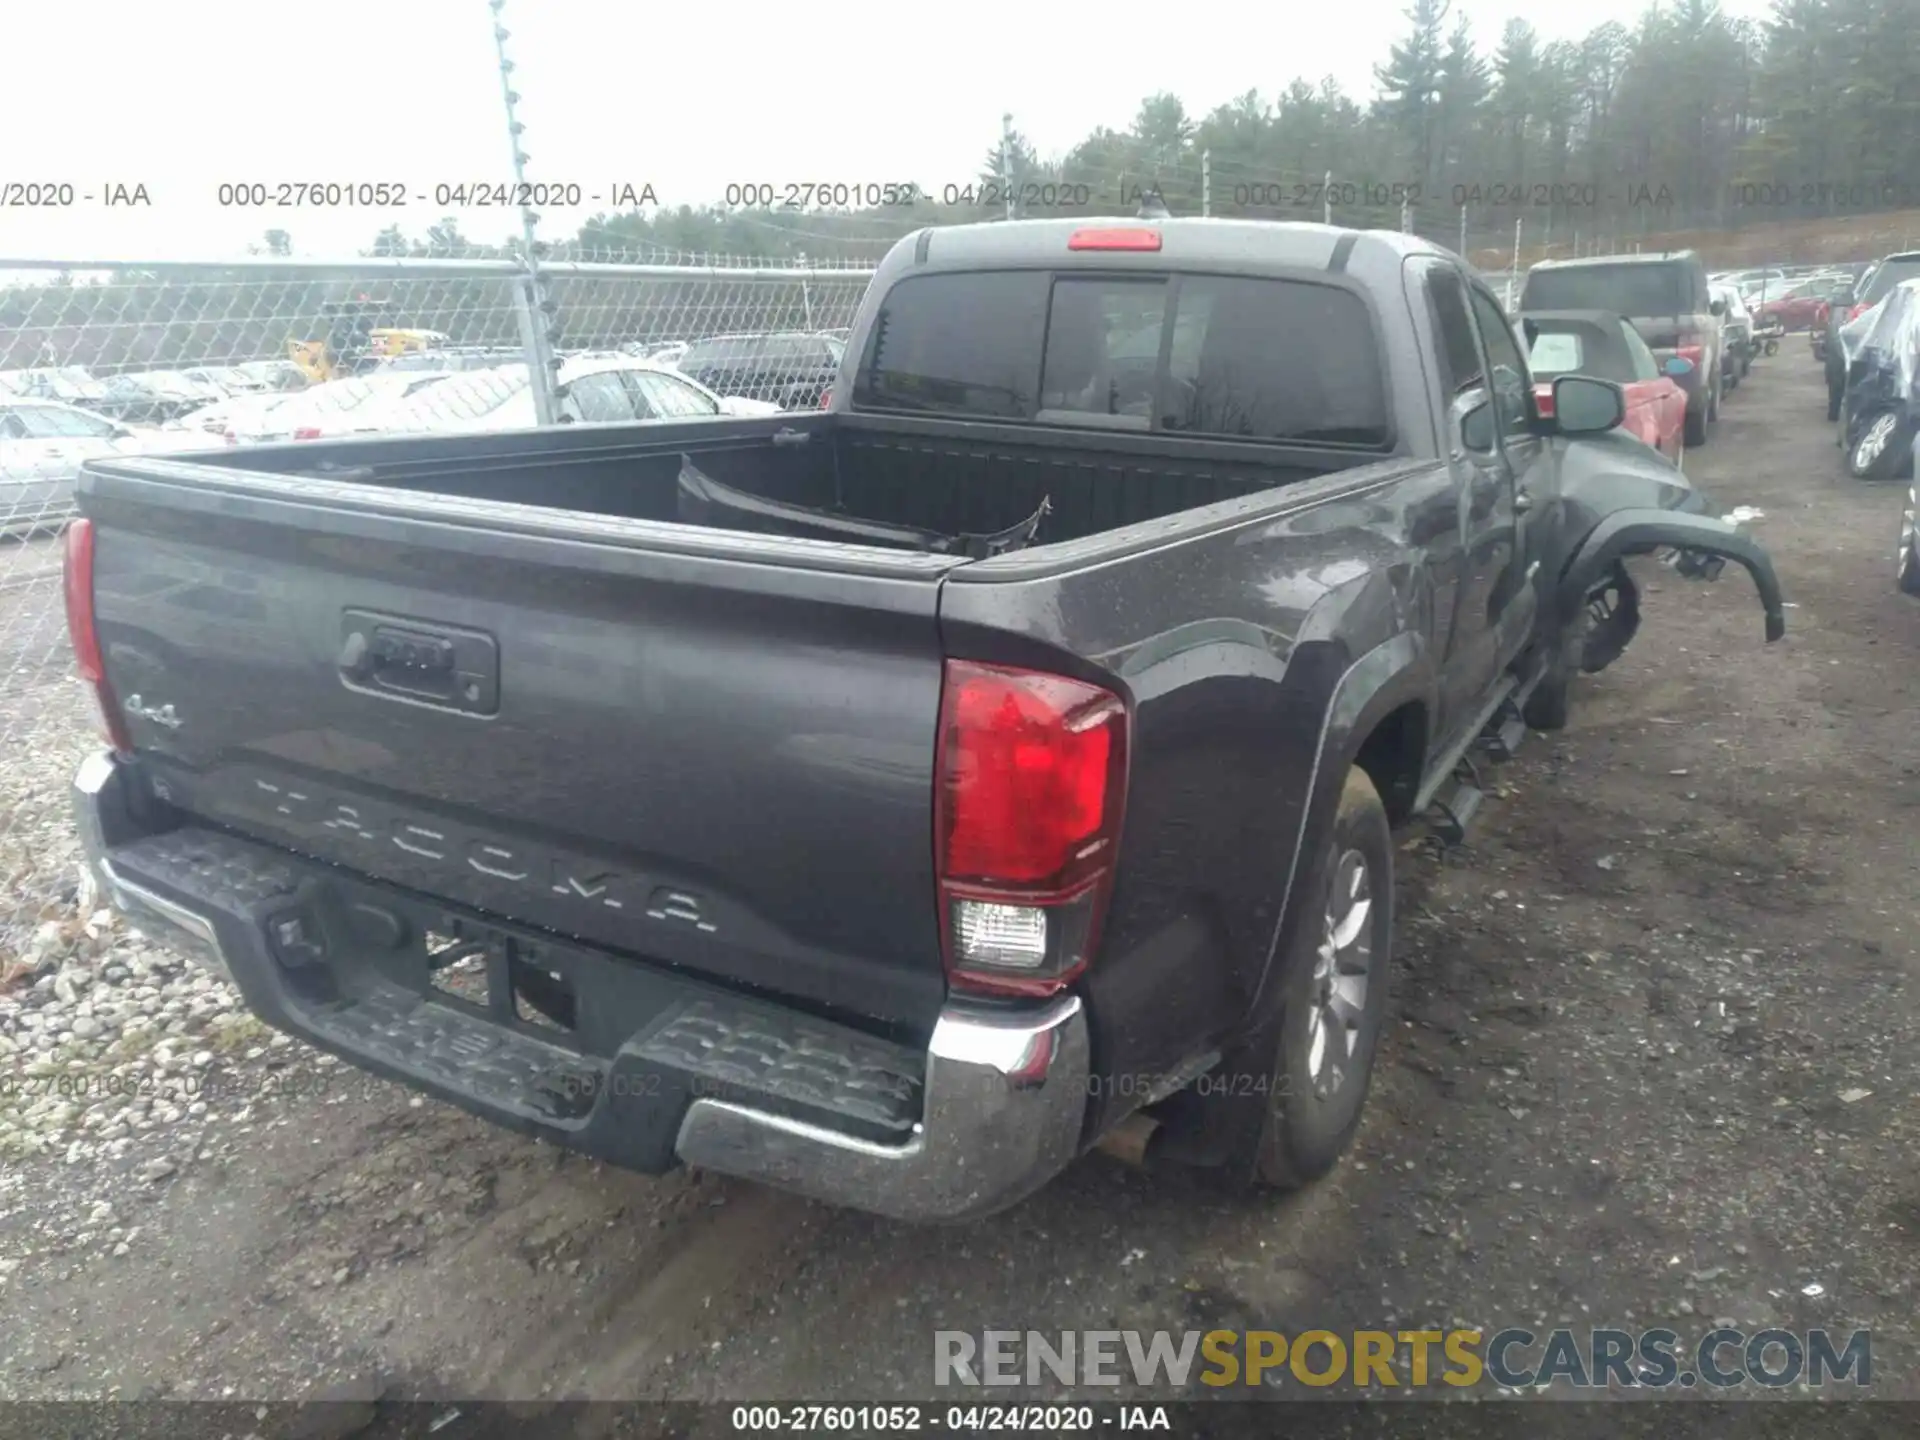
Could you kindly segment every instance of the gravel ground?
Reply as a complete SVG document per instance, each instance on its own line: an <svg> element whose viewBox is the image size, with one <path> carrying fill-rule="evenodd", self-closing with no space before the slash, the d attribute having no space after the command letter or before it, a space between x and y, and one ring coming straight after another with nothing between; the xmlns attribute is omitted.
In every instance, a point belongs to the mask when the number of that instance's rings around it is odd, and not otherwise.
<svg viewBox="0 0 1920 1440"><path fill-rule="evenodd" d="M47 624L0 623L8 650L7 866L24 898L0 1009L0 1058L26 1088L0 1107L0 1396L276 1399L315 1396L865 1399L930 1396L935 1328L1537 1326L1873 1328L1875 1394L1918 1399L1913 1286L1920 1230L1912 889L1918 756L1911 739L1920 611L1892 589L1898 492L1846 480L1823 415L1819 373L1791 346L1730 398L1715 440L1686 463L1721 506L1752 505L1793 603L1788 640L1769 648L1743 572L1705 587L1650 573L1642 634L1618 665L1584 684L1572 726L1493 773L1494 794L1466 847L1406 841L1393 1021L1367 1123L1352 1158L1327 1182L1286 1200L1222 1201L1182 1176L1141 1175L1094 1156L1014 1212L971 1228L909 1229L706 1175L638 1178L509 1135L262 1033L222 987L161 954L74 895L62 791L76 747L72 687L19 684Z"/></svg>

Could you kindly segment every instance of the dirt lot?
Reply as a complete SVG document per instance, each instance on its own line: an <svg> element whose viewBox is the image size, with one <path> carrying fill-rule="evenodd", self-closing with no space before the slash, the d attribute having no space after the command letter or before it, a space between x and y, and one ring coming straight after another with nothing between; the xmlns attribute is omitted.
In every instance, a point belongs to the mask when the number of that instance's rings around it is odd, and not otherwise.
<svg viewBox="0 0 1920 1440"><path fill-rule="evenodd" d="M16 1158L0 1180L0 1395L284 1398L309 1394L871 1399L930 1396L935 1328L1589 1326L1872 1327L1875 1392L1917 1399L1914 1275L1920 1272L1920 1001L1912 986L1920 610L1892 588L1898 492L1845 480L1805 349L1791 345L1728 400L1715 439L1686 465L1722 507L1756 506L1792 603L1789 638L1768 648L1744 573L1701 587L1652 571L1641 638L1614 669L1585 683L1572 726L1494 773L1498 790L1467 846L1444 855L1408 839L1392 1031L1361 1143L1333 1179L1288 1202L1223 1202L1182 1178L1144 1176L1092 1157L1014 1213L969 1228L908 1229L711 1177L636 1178L503 1134L438 1104L270 1045L209 1056L210 1108L140 1133L123 1156Z"/></svg>

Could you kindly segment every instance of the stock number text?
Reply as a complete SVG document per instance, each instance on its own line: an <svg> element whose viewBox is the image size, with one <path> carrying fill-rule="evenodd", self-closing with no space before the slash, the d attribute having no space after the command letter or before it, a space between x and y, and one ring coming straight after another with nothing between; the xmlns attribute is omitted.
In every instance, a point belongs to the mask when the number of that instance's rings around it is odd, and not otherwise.
<svg viewBox="0 0 1920 1440"><path fill-rule="evenodd" d="M216 189L216 203L223 207L244 208L389 208L406 206L411 189L402 182L223 182Z"/></svg>
<svg viewBox="0 0 1920 1440"><path fill-rule="evenodd" d="M1729 187L1733 205L1744 208L1795 208L1811 210L1890 208L1910 208L1920 203L1920 186L1902 182L1888 181L1883 183L1863 182L1807 182L1796 185L1788 182L1746 182Z"/></svg>
<svg viewBox="0 0 1920 1440"><path fill-rule="evenodd" d="M908 206L921 196L919 187L911 182L737 182L725 186L723 201L727 207L754 209L873 208Z"/></svg>
<svg viewBox="0 0 1920 1440"><path fill-rule="evenodd" d="M1307 182L1238 182L1231 189L1231 202L1239 208L1319 208L1330 204L1346 206L1394 206L1419 203L1422 189L1417 183L1397 182L1311 181Z"/></svg>
<svg viewBox="0 0 1920 1440"><path fill-rule="evenodd" d="M1496 184L1457 184L1452 187L1451 199L1454 206L1530 207L1593 207L1599 203L1598 186L1588 184Z"/></svg>

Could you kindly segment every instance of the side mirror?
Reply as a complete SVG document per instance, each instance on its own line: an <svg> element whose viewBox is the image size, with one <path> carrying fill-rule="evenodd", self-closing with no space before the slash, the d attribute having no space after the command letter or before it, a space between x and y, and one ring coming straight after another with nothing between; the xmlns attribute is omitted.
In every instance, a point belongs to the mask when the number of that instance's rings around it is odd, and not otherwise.
<svg viewBox="0 0 1920 1440"><path fill-rule="evenodd" d="M1710 302L1710 313L1716 317L1723 316L1726 310L1726 302L1720 299L1716 299Z"/></svg>
<svg viewBox="0 0 1920 1440"><path fill-rule="evenodd" d="M1553 409L1558 428L1563 434L1574 435L1598 434L1618 427L1625 419L1625 401L1621 388L1614 383L1586 376L1561 376L1553 385Z"/></svg>
<svg viewBox="0 0 1920 1440"><path fill-rule="evenodd" d="M1495 447L1492 406L1490 400L1482 398L1480 402L1461 416L1459 430L1462 445L1470 451L1491 452Z"/></svg>
<svg viewBox="0 0 1920 1440"><path fill-rule="evenodd" d="M1674 356L1667 359L1662 366L1662 374L1677 380L1683 379L1694 371L1695 367L1693 362L1681 356Z"/></svg>

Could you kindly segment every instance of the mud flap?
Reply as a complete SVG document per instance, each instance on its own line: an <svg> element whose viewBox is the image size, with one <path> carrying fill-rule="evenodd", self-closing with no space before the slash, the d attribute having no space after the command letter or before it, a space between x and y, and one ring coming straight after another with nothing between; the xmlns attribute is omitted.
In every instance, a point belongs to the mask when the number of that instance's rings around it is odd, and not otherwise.
<svg viewBox="0 0 1920 1440"><path fill-rule="evenodd" d="M1744 567L1752 577L1765 614L1765 640L1775 642L1785 635L1784 607L1779 583L1769 555L1762 547L1725 520L1661 509L1631 509L1614 512L1596 526L1579 548L1561 577L1555 597L1561 625L1574 620L1595 588L1603 584L1614 567L1627 556L1668 548L1681 552L1677 572L1692 578L1711 579L1727 559Z"/></svg>

